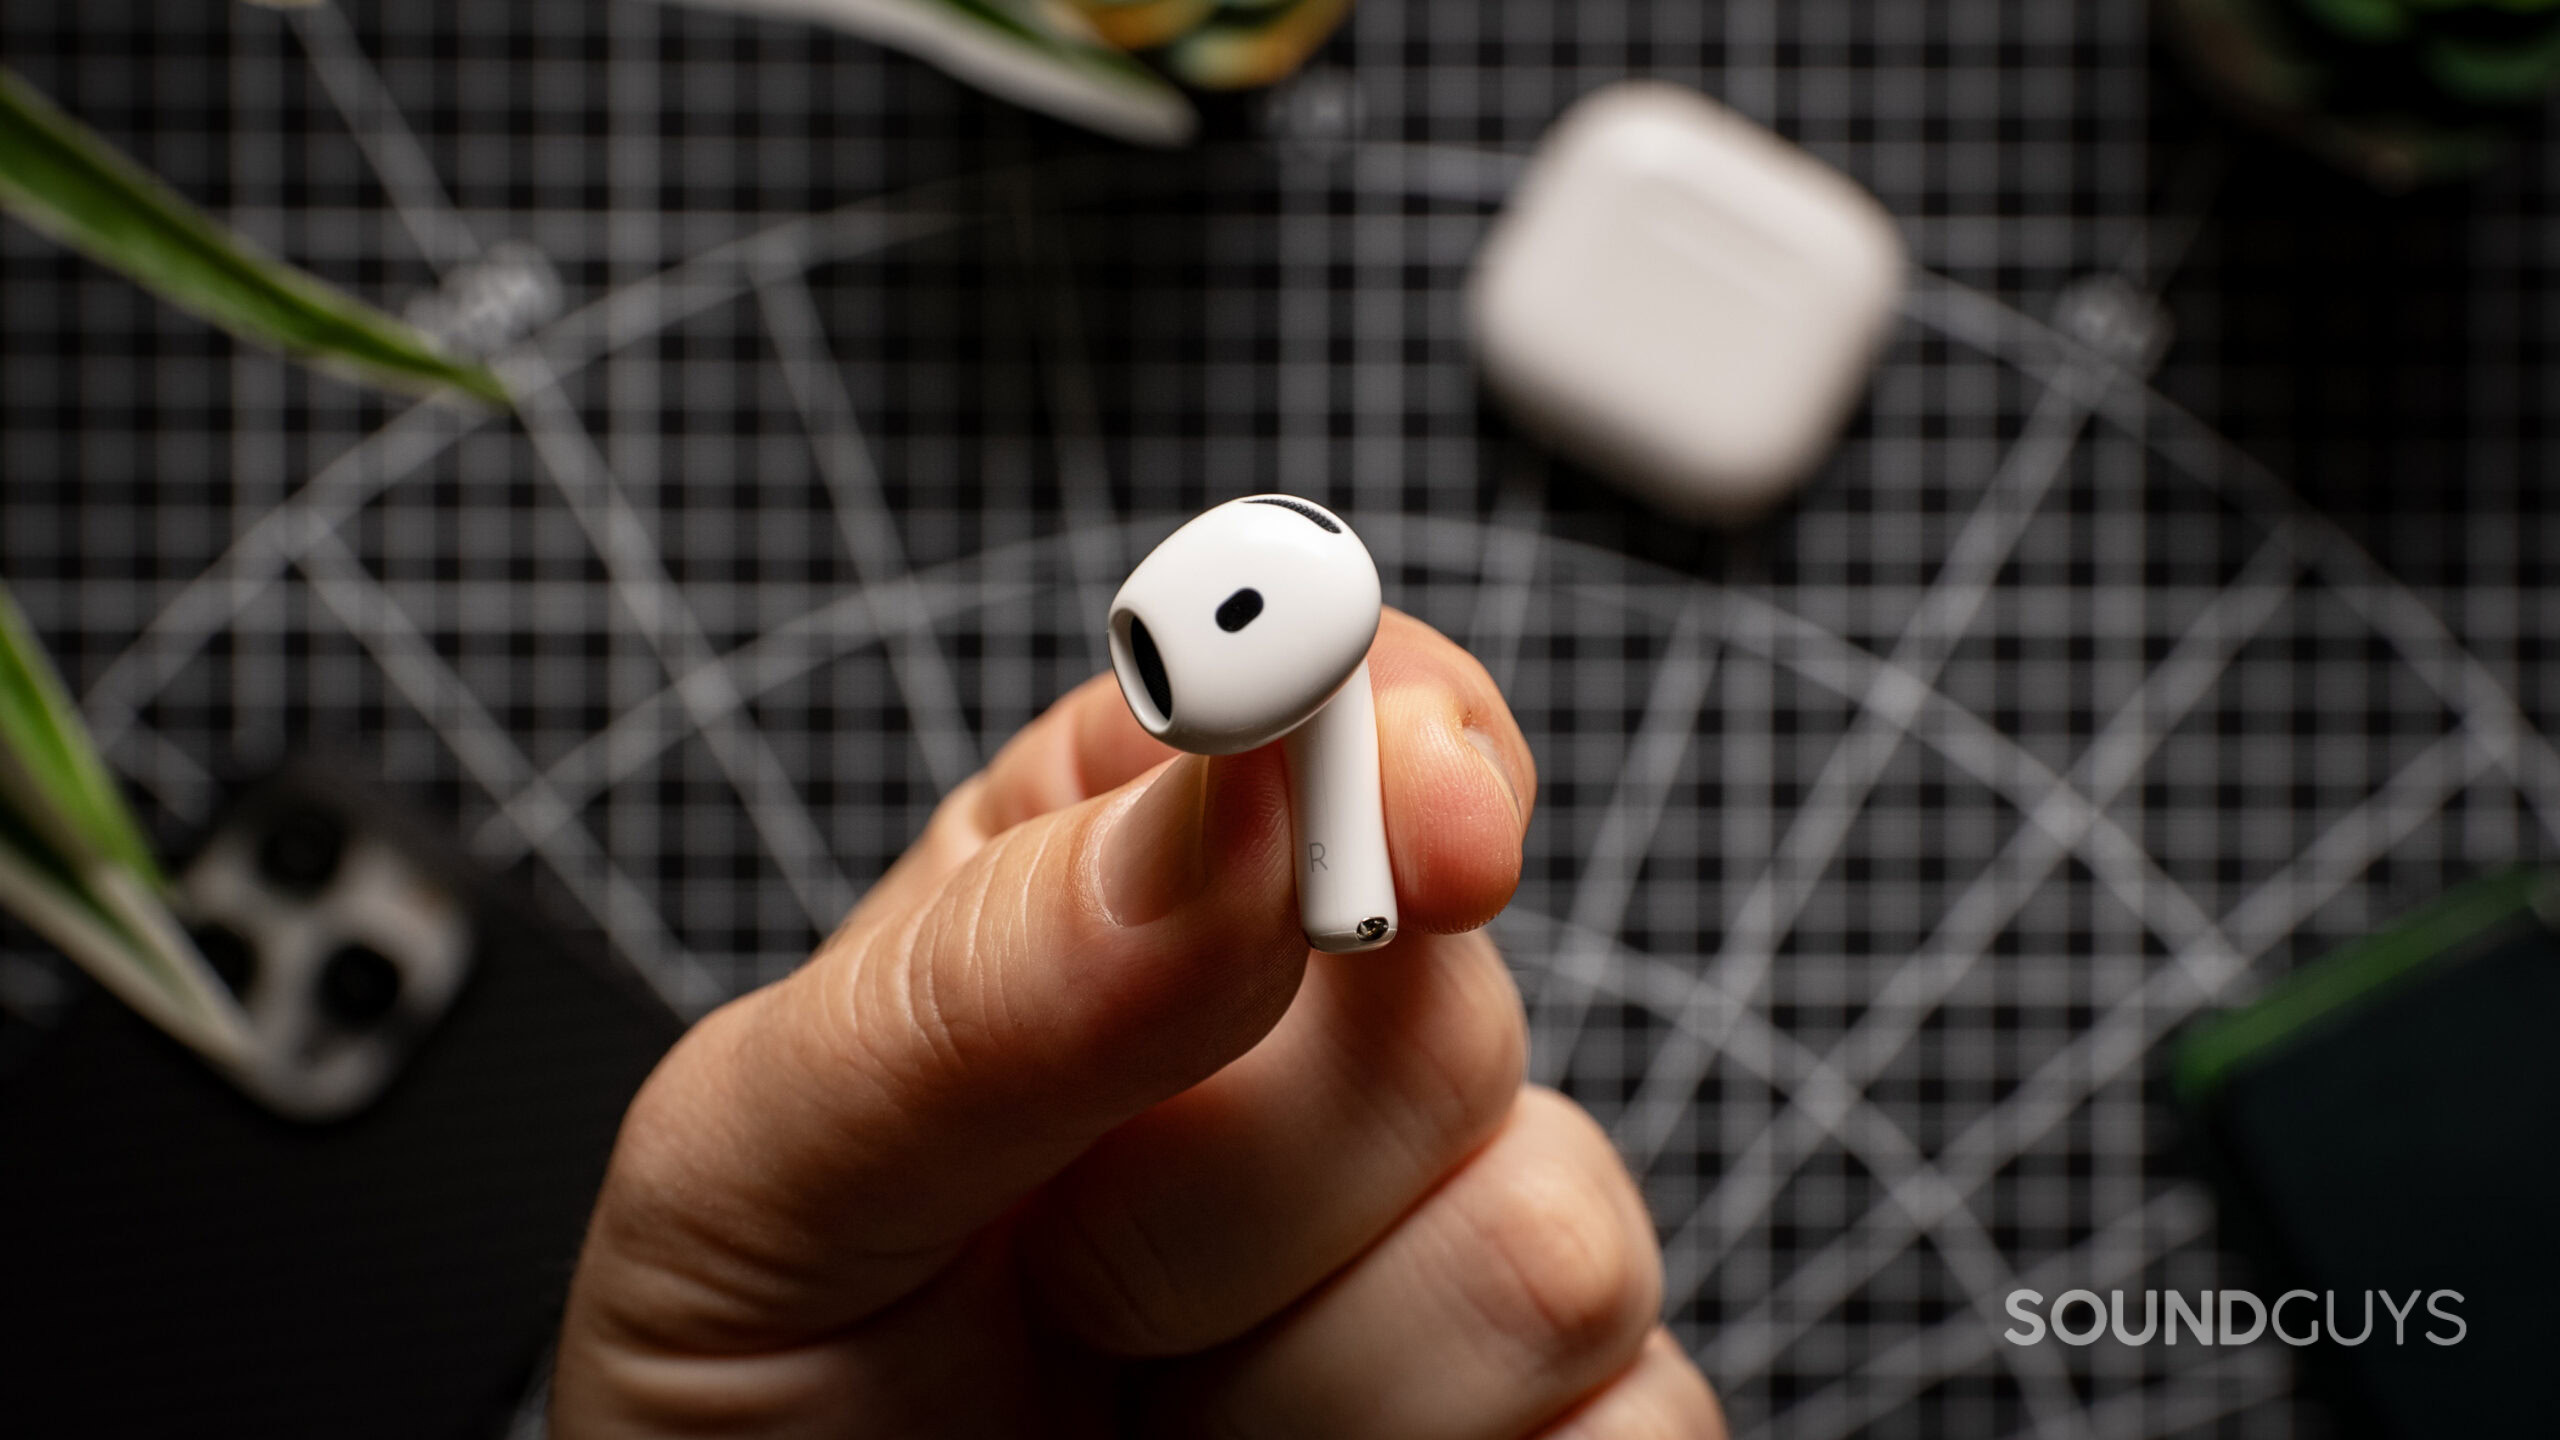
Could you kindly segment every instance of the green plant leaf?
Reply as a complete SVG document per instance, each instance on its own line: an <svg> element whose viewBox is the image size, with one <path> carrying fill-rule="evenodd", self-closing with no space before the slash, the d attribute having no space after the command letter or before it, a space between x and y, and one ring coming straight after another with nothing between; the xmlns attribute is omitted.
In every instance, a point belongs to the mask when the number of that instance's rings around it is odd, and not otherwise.
<svg viewBox="0 0 2560 1440"><path fill-rule="evenodd" d="M1218 8L1219 0L1077 0L1087 22L1103 40L1120 49L1135 52L1160 47L1195 28Z"/></svg>
<svg viewBox="0 0 2560 1440"><path fill-rule="evenodd" d="M2380 42L2403 38L2412 28L2411 16L2399 0L2300 0L2302 6L2336 33L2364 42Z"/></svg>
<svg viewBox="0 0 2560 1440"><path fill-rule="evenodd" d="M1228 6L1213 19L1172 43L1161 56L1167 70L1186 83L1207 90L1237 90L1271 85L1299 68L1328 38L1346 16L1352 0L1291 0L1287 3Z"/></svg>
<svg viewBox="0 0 2560 1440"><path fill-rule="evenodd" d="M171 1034L218 1060L237 1063L247 1056L250 1036L240 1010L168 911L158 867L57 674L7 589L0 586L0 903L43 933L105 985Z"/></svg>
<svg viewBox="0 0 2560 1440"><path fill-rule="evenodd" d="M2531 14L2550 10L2560 5L2560 0L2399 0L2411 9L2424 11L2445 12L2464 10L2498 10L2518 14Z"/></svg>
<svg viewBox="0 0 2560 1440"><path fill-rule="evenodd" d="M128 873L103 865L79 874L13 811L0 806L0 904L52 941L106 988L163 1030L221 1064L248 1063L256 1046L243 1013L158 899L132 884Z"/></svg>
<svg viewBox="0 0 2560 1440"><path fill-rule="evenodd" d="M4 586L0 586L0 802L10 802L54 845L82 859L103 859L123 866L157 889L161 881L149 848L88 737L86 727L25 618Z"/></svg>
<svg viewBox="0 0 2560 1440"><path fill-rule="evenodd" d="M39 94L12 71L0 67L0 204L39 230L124 273L169 301L247 339L270 344L307 361L387 387L411 391L458 389L501 407L509 404L503 385L487 367L451 358L413 328L292 267L258 253Z"/></svg>
<svg viewBox="0 0 2560 1440"><path fill-rule="evenodd" d="M1198 115L1177 87L1104 40L1087 17L1067 0L683 0L706 8L756 12L824 23L909 51L969 84L1012 101L1136 143L1176 146L1189 140L1197 128Z"/></svg>
<svg viewBox="0 0 2560 1440"><path fill-rule="evenodd" d="M2431 39L2422 54L2429 75L2447 92L2479 104L2517 104L2535 100L2560 84L2560 26L2528 41L2499 45L2478 44L2449 37Z"/></svg>

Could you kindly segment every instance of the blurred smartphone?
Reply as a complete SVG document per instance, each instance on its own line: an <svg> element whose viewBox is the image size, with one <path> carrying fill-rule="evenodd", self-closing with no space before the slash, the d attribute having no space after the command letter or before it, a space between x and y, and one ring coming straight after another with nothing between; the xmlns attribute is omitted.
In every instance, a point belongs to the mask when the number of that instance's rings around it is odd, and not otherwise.
<svg viewBox="0 0 2560 1440"><path fill-rule="evenodd" d="M2173 1078L2221 1198L2225 1231L2263 1265L2262 1301L2297 1288L2335 1305L2338 1333L2301 1348L2305 1371L2348 1434L2380 1438L2552 1434L2547 1367L2560 1333L2560 951L2560 885L2546 872L2518 871L2475 883L2367 940L2304 968L2248 1007L2206 1019L2181 1040ZM2315 1304L2296 1300L2284 1322L2299 1335ZM2377 1294L2374 1329L2357 1344L2369 1291Z"/></svg>
<svg viewBox="0 0 2560 1440"><path fill-rule="evenodd" d="M0 1060L0 1373L8 1377L0 1427L17 1434L481 1437L503 1431L549 1342L586 1218L625 1104L681 1025L632 975L541 924L522 899L460 860L461 849L379 789L331 768L291 769L239 798L177 879L182 908L275 1058L255 1073L221 1076L65 965L49 1006L19 1007ZM45 987L21 964L16 995Z"/></svg>

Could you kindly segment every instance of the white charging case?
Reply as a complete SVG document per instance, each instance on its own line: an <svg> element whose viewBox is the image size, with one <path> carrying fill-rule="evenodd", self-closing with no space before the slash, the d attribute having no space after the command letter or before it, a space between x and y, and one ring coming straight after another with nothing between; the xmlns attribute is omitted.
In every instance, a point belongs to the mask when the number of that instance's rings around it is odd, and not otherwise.
<svg viewBox="0 0 2560 1440"><path fill-rule="evenodd" d="M1643 81L1615 84L1576 103L1549 133L1479 255L1469 299L1472 332L1487 379L1531 430L1658 507L1681 517L1729 524L1751 519L1800 483L1825 458L1860 394L1899 305L1905 259L1900 234L1878 201L1845 176L1716 102L1675 85Z"/></svg>

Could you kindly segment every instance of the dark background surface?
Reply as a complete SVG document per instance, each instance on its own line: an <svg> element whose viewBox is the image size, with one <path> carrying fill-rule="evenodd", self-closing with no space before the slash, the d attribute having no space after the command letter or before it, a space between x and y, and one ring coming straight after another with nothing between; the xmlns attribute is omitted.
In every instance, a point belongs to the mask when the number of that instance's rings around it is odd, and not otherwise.
<svg viewBox="0 0 2560 1440"><path fill-rule="evenodd" d="M1134 154L983 99L906 59L815 30L626 1L347 7L348 27L234 5L26 2L0 13L0 58L277 251L398 307L481 244L528 241L560 272L569 311L538 342L563 379L519 425L372 397L246 351L14 225L0 228L0 562L156 823L174 838L211 815L223 782L311 745L363 755L693 1009L782 972L917 829L940 789L1099 660L1099 600L1152 538L1213 498L1285 487L1346 510L1387 569L1390 595L1484 655L1527 725L1545 780L1526 884L1502 931L1538 1023L1537 1069L1590 1103L1640 1168L1668 1244L1673 1314L1745 1434L2318 1434L2279 1351L1999 1345L2007 1291L2249 1285L2177 1164L2155 1047L2178 1024L2485 866L2549 855L2560 794L2544 577L2550 150L2537 134L2482 181L2388 201L2219 123L2132 3L1483 3L1370 0L1301 81L1217 108L1198 154ZM1571 98L1631 73L1697 84L1871 186L1903 223L1917 269L1910 308L1847 441L1797 507L1739 538L1660 522L1518 439L1477 393L1459 319L1464 267L1521 158ZM396 162L405 131L436 182L393 201L358 134ZM2148 387L2141 352L2087 314L2174 337ZM666 680L717 661L713 684L674 704Z"/></svg>

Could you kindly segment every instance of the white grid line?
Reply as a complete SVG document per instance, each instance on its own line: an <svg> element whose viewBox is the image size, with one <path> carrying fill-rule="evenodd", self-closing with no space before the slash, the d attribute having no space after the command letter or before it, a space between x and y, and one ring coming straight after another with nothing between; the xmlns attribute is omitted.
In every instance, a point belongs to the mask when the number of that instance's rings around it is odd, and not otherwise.
<svg viewBox="0 0 2560 1440"><path fill-rule="evenodd" d="M700 623L666 571L638 514L613 477L558 382L541 361L519 354L501 372L539 456L612 578L616 596L670 678L700 676L702 689L678 686L678 696L742 801L749 818L816 934L827 934L853 905L856 893L766 737L741 714L745 707L727 685L726 672L707 663L712 653Z"/></svg>
<svg viewBox="0 0 2560 1440"><path fill-rule="evenodd" d="M1038 346L1051 420L1051 445L1068 530L1084 638L1090 660L1098 667L1109 663L1103 621L1126 567L1111 527L1118 517L1076 291L1073 256L1065 249L1063 237L1043 233L1035 206L1035 179L1019 173L1009 181L1011 230L1017 262L1028 284L1046 300L1031 306L1040 327Z"/></svg>
<svg viewBox="0 0 2560 1440"><path fill-rule="evenodd" d="M2255 939L2196 965L2168 964L2021 1083L2010 1098L1980 1114L1940 1153L1926 1187L1895 1186L1892 1199L1874 1205L1847 1235L1801 1266L1761 1304L1707 1348L1711 1372L1721 1375L1757 1374L1787 1348L1819 1314L1845 1299L1883 1266L1878 1257L1946 1207L1956 1206L2103 1085L2130 1073L2166 1028L2217 998L2245 974L2249 958L2279 943L2308 912L2363 871L2404 832L2476 779L2478 771L2462 763L2481 754L2456 736L2437 742L2399 772L2375 797L2332 825L2302 858L2330 860L2325 872L2303 877L2299 860L2262 885L2232 914L2232 925Z"/></svg>
<svg viewBox="0 0 2560 1440"><path fill-rule="evenodd" d="M1539 565L1544 533L1543 466L1533 466L1526 454L1515 454L1503 477L1480 560L1474 607L1466 634L1466 646L1485 666L1499 688L1506 685L1515 667Z"/></svg>
<svg viewBox="0 0 2560 1440"><path fill-rule="evenodd" d="M1723 1180L1674 1231L1673 1249L1696 1244L1696 1259L1671 1275L1674 1291L1696 1284L1766 1212L1787 1180L1830 1127L1820 1105L1836 1108L1842 1095L1862 1095L1933 1010L1964 981L2031 894L2087 834L2081 817L2107 810L2138 775L2162 736L2198 702L2244 643L2267 622L2290 592L2294 560L2288 548L2272 540L2229 589L2216 596L2089 747L2067 781L2085 796L2085 806L2037 805L1990 866L1952 903L1932 936L1890 975L1854 1028L1823 1058L1821 1099L1799 1091L1782 1114L1727 1171ZM1700 1245L1693 1232L1708 1227L1713 1237Z"/></svg>
<svg viewBox="0 0 2560 1440"><path fill-rule="evenodd" d="M398 606L335 536L324 536L306 549L297 561L318 597L375 660L386 677L492 797L525 794L536 809L564 812L516 745ZM723 996L721 988L664 923L649 896L575 823L554 823L533 844L622 953L680 1014L699 1015Z"/></svg>
<svg viewBox="0 0 2560 1440"><path fill-rule="evenodd" d="M1875 686L1860 698L1858 719L1827 761L1790 822L1769 864L1746 897L1711 970L1725 987L1749 995L1759 990L1781 941L1837 855L1871 788L1904 738L1935 676L1978 611L2022 532L2067 462L2088 411L2068 375L2050 386L1954 543L1949 558L1892 648L1890 665L1876 672ZM1713 1056L1712 1031L1706 1040L1673 1039L1657 1051L1617 1138L1640 1172L1654 1163Z"/></svg>
<svg viewBox="0 0 2560 1440"><path fill-rule="evenodd" d="M1992 1359L1999 1346L1994 1336L2012 1324L2006 1317L1987 1319L1973 1310L1904 1339L1868 1361L1859 1371L1814 1394L1786 1413L1787 1432L1794 1440L1845 1440L1942 1378ZM2015 1279L2015 1285L2049 1295L2065 1288L2118 1288L2138 1277L2154 1256L2202 1238L2209 1232L2212 1208L2198 1190L2182 1187L2165 1190L2068 1250L2051 1254ZM2086 1417L2099 1435L2108 1434L2105 1416L2093 1413Z"/></svg>
<svg viewBox="0 0 2560 1440"><path fill-rule="evenodd" d="M827 341L815 303L796 272L776 272L759 281L757 292L765 325L782 360L783 372L829 490L845 547L854 562L875 630L890 637L891 666L913 722L912 730L938 790L949 793L978 768L980 756L948 664L934 634L931 615L908 574L908 562L896 525L883 499L869 446Z"/></svg>
<svg viewBox="0 0 2560 1440"><path fill-rule="evenodd" d="M291 25L305 47L312 68L357 143L407 233L429 265L441 274L477 257L482 249L468 222L455 211L429 156L411 131L342 14L333 4L314 4L288 10Z"/></svg>
<svg viewBox="0 0 2560 1440"><path fill-rule="evenodd" d="M1531 1073L1539 1083L1554 1085L1563 1078L1582 1034L1600 958L1595 946L1617 935L1679 772L1689 753L1698 718L1714 680L1720 649L1718 591L1702 585L1690 591L1656 665L1645 706L1574 893L1569 917L1576 937L1556 956L1534 1014Z"/></svg>

